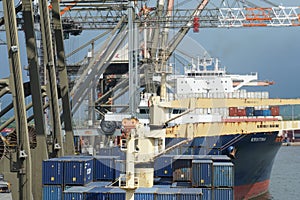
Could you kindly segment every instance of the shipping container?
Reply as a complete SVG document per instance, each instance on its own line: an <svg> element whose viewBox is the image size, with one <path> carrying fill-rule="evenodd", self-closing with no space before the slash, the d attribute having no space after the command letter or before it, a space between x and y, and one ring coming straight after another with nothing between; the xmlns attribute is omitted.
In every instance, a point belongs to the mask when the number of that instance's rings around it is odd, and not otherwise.
<svg viewBox="0 0 300 200"><path fill-rule="evenodd" d="M233 163L229 162L214 162L213 165L213 186L216 187L233 187L234 185L234 167Z"/></svg>
<svg viewBox="0 0 300 200"><path fill-rule="evenodd" d="M238 115L237 111L238 113L238 108L236 107L229 107L229 116L236 116Z"/></svg>
<svg viewBox="0 0 300 200"><path fill-rule="evenodd" d="M63 188L61 185L43 185L43 200L62 200L62 196Z"/></svg>
<svg viewBox="0 0 300 200"><path fill-rule="evenodd" d="M111 152L112 154L112 156L119 156L120 158L118 159L122 160L125 160L126 158L126 152L125 151L121 151L120 148L121 147L113 147Z"/></svg>
<svg viewBox="0 0 300 200"><path fill-rule="evenodd" d="M85 196L87 192L93 188L93 187L76 186L73 186L69 188L65 190L64 190L63 194L64 200L84 200L86 199Z"/></svg>
<svg viewBox="0 0 300 200"><path fill-rule="evenodd" d="M158 188L156 198L156 200L178 200L180 192L180 189L178 188Z"/></svg>
<svg viewBox="0 0 300 200"><path fill-rule="evenodd" d="M211 160L193 160L192 163L192 186L195 187L208 187L212 186L212 167L213 161Z"/></svg>
<svg viewBox="0 0 300 200"><path fill-rule="evenodd" d="M82 156L78 156L80 157L65 158L64 163L64 184L67 185L84 185L91 182L93 180L93 176L94 160L93 158L89 156L86 157Z"/></svg>
<svg viewBox="0 0 300 200"><path fill-rule="evenodd" d="M237 112L237 116L246 116L246 110L244 109L238 109Z"/></svg>
<svg viewBox="0 0 300 200"><path fill-rule="evenodd" d="M173 162L172 168L173 172L173 180L174 182L179 181L191 181L191 171L193 155L182 155L180 156L175 156Z"/></svg>
<svg viewBox="0 0 300 200"><path fill-rule="evenodd" d="M94 180L97 181L101 180L102 181L112 181L115 179L116 173L115 160L119 160L119 156L95 156L94 159Z"/></svg>
<svg viewBox="0 0 300 200"><path fill-rule="evenodd" d="M165 155L158 157L154 162L154 176L157 177L172 177L173 173L172 168L173 157L175 156L169 155Z"/></svg>
<svg viewBox="0 0 300 200"><path fill-rule="evenodd" d="M271 116L271 110L255 110L254 113L255 116Z"/></svg>
<svg viewBox="0 0 300 200"><path fill-rule="evenodd" d="M202 192L202 200L212 200L213 199L212 196L212 189L210 188L201 188Z"/></svg>
<svg viewBox="0 0 300 200"><path fill-rule="evenodd" d="M156 188L138 188L135 192L134 196L134 200L155 200L156 198L156 194L158 189Z"/></svg>
<svg viewBox="0 0 300 200"><path fill-rule="evenodd" d="M247 107L245 108L246 112L246 116L254 116L254 107Z"/></svg>
<svg viewBox="0 0 300 200"><path fill-rule="evenodd" d="M270 107L271 113L271 115L274 116L279 116L280 114L279 110L279 106L272 106Z"/></svg>
<svg viewBox="0 0 300 200"><path fill-rule="evenodd" d="M44 160L42 166L42 184L44 185L48 185L52 184L57 185L63 185L64 183L63 178L63 162L59 159L54 158L52 159Z"/></svg>
<svg viewBox="0 0 300 200"><path fill-rule="evenodd" d="M234 192L233 188L216 188L213 190L213 194L214 200L233 200L234 198Z"/></svg>
<svg viewBox="0 0 300 200"><path fill-rule="evenodd" d="M180 192L178 196L179 197L178 200L202 200L203 193L201 188L182 188L184 189L180 189Z"/></svg>
<svg viewBox="0 0 300 200"><path fill-rule="evenodd" d="M111 191L111 188L99 187L95 187L90 190L86 192L86 199L89 200L104 200L109 199L109 191Z"/></svg>

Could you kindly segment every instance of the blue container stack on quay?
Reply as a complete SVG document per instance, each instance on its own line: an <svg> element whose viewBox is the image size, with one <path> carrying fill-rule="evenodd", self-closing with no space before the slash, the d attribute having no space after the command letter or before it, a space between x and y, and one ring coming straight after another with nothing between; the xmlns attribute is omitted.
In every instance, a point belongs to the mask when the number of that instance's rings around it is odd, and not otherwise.
<svg viewBox="0 0 300 200"><path fill-rule="evenodd" d="M156 180L152 188L138 188L135 192L135 199L138 200L198 200L232 200L234 196L233 192L234 178L234 166L231 161L227 156L213 155L163 155L155 159L154 164L154 175ZM67 156L59 158L55 158L43 161L43 200L98 200L108 199L125 200L126 192L118 187L118 179L120 175L125 173L126 161L117 156Z"/></svg>
<svg viewBox="0 0 300 200"><path fill-rule="evenodd" d="M66 156L64 157L50 159L43 161L42 169L43 173L42 181L43 187L43 199L45 200L62 199L62 192L67 188L74 185L79 186L84 186L93 181L93 169L94 161L93 157L89 156Z"/></svg>

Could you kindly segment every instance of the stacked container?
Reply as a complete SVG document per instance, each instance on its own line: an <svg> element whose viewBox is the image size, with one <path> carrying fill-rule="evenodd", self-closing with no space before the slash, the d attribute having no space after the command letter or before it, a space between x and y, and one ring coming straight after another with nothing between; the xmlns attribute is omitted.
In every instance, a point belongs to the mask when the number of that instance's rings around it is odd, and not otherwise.
<svg viewBox="0 0 300 200"><path fill-rule="evenodd" d="M62 191L69 186L76 185L83 186L89 183L93 180L93 158L90 156L66 156L64 157L56 158L45 160L44 159L42 167L43 175L42 173L43 195L43 200L50 200L55 199L59 200L62 199Z"/></svg>
<svg viewBox="0 0 300 200"><path fill-rule="evenodd" d="M94 159L94 180L97 181L112 181L116 179L116 160L119 160L119 156L95 156Z"/></svg>

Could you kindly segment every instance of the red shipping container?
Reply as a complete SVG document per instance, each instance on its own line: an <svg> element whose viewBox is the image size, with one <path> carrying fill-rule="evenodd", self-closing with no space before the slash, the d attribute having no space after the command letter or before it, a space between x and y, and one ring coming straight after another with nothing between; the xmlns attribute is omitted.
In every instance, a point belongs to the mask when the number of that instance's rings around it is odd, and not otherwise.
<svg viewBox="0 0 300 200"><path fill-rule="evenodd" d="M272 106L270 107L271 113L271 115L274 116L279 116L279 106Z"/></svg>
<svg viewBox="0 0 300 200"><path fill-rule="evenodd" d="M229 116L238 116L238 108L236 107L229 107Z"/></svg>
<svg viewBox="0 0 300 200"><path fill-rule="evenodd" d="M237 115L240 116L246 116L246 109L238 109L237 111Z"/></svg>

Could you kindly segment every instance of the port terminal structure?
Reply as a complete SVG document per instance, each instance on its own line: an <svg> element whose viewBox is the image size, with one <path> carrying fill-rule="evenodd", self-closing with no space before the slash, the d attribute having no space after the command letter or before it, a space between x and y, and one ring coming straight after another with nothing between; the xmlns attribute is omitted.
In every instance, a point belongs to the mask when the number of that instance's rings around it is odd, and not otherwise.
<svg viewBox="0 0 300 200"><path fill-rule="evenodd" d="M10 77L0 80L0 97L10 93L13 97L12 103L0 112L2 116L13 108L15 117L0 125L1 131L15 120L16 125L14 140L9 140L1 135L1 142L3 146L1 154L0 169L8 180L13 184L13 199L41 199L41 165L42 161L51 157L58 157L75 153L72 115L83 101L82 97L90 95L90 88L94 86L93 80L101 80L101 74L105 74L114 63L112 61L123 40L129 36L129 49L134 49L138 44L134 40L134 33L130 31L138 24L143 24L147 26L156 26L160 23L165 35L161 37L159 28L152 32L152 42L148 41L149 53L144 55L144 63L151 63L151 68L144 76L150 76L155 72L160 74L163 82L167 73L166 62L191 28L195 33L201 28L275 27L299 26L299 7L287 7L274 5L268 8L257 7L253 5L241 5L236 0L232 7L209 7L210 1L204 0L191 9L174 9L174 1L159 0L156 6L151 8L146 6L142 7L143 1L106 1L102 3L92 1L88 4L84 1L63 1L53 0L51 6L44 0L35 1L25 0L16 6L13 1L3 0L3 15L0 20L1 30L6 32L6 43L9 59ZM99 52L94 54L86 68L78 78L73 87L69 89L69 77L64 45L64 39L81 34L83 30L95 30L104 29L110 30L109 35ZM128 90L134 90L134 86L138 81L138 56L130 50L127 69L123 74L130 73L125 80L120 84L112 86L114 88L128 86ZM29 83L23 83L18 36L19 29L25 32L26 50L28 61ZM51 135L49 140L46 131L44 112L46 108L50 110ZM299 104L297 100L269 100L268 105ZM244 100L232 100L235 105L252 105L256 102L263 103L260 99L253 99L248 102ZM184 105L188 108L208 106L210 104L203 104L204 100L198 102L194 100L195 105L190 107L191 102L180 102L180 106ZM101 92L103 96L92 100L90 104L98 103L95 107L103 104L105 92L110 96L111 90ZM178 28L178 32L171 41L167 41L167 30L171 28ZM129 111L132 115L138 102L134 97L129 106ZM283 127L290 128L288 122L284 122L277 127L271 127L277 130ZM165 108L175 106L176 102L171 103L163 102L161 106ZM24 96L32 96L32 102L26 106ZM34 111L34 115L28 117L25 111L32 107ZM38 23L40 38L36 38L35 24ZM161 98L165 99L165 85L162 83ZM91 127L95 120L92 108L90 112ZM28 128L28 123L34 119L34 131ZM100 36L85 45L93 45ZM78 65L74 64L70 69L76 71ZM123 33L130 26L128 35ZM228 106L231 101L229 100L224 106ZM253 121L254 127L260 128ZM139 96L135 91L133 97ZM104 112L101 108L96 112ZM266 126L270 126L270 122L266 122ZM221 0L219 5L225 5ZM42 49L42 55L37 52ZM61 98L61 108L58 102ZM76 104L71 107L71 101ZM40 68L44 69L40 75ZM116 74L115 70L109 73ZM148 87L150 92L154 90ZM52 43L54 37L56 42ZM21 17L17 13L22 13Z"/></svg>

